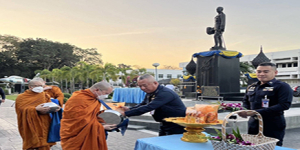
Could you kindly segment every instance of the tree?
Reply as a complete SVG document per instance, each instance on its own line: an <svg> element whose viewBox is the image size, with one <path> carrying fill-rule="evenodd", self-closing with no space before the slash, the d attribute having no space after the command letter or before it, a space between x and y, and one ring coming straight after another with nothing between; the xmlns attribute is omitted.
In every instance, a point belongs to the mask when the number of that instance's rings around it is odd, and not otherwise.
<svg viewBox="0 0 300 150"><path fill-rule="evenodd" d="M247 85L247 83L248 79L246 77L242 76L247 73L251 73L254 72L254 68L255 70L254 66L249 64L250 63L244 62L240 62L240 80L241 80L243 85Z"/></svg>
<svg viewBox="0 0 300 150"><path fill-rule="evenodd" d="M30 77L30 72L26 71L27 68L26 67L22 67L22 64L18 63L15 53L16 50L19 49L19 45L21 41L21 39L17 37L8 35L0 35L0 77L14 75L18 75L28 77Z"/></svg>
<svg viewBox="0 0 300 150"><path fill-rule="evenodd" d="M103 80L108 81L110 78L115 81L117 78L117 74L119 70L118 70L116 66L111 63L106 63L98 68L100 69L100 70L102 74Z"/></svg>
<svg viewBox="0 0 300 150"><path fill-rule="evenodd" d="M131 66L129 65L124 64L122 63L123 64L118 64L118 69L120 73L121 71L121 75L120 76L123 83L126 83L127 76L130 74L126 72L128 71L126 70L132 70Z"/></svg>
<svg viewBox="0 0 300 150"><path fill-rule="evenodd" d="M174 86L178 86L179 85L181 81L177 78L174 78L170 80L170 83L174 85Z"/></svg>
<svg viewBox="0 0 300 150"><path fill-rule="evenodd" d="M54 79L55 80L59 80L60 82L60 88L63 89L63 84L62 83L63 79L62 72L60 69L56 68L52 70L52 75ZM54 82L53 80L52 82Z"/></svg>
<svg viewBox="0 0 300 150"><path fill-rule="evenodd" d="M65 81L65 87L67 91L68 89L68 82L70 79L70 74L71 68L67 66L63 66L60 70L62 71L62 77Z"/></svg>
<svg viewBox="0 0 300 150"><path fill-rule="evenodd" d="M47 81L47 79L50 79L52 75L51 76L51 71L47 70L49 69L45 69L41 71L40 76L40 77L44 79L44 81Z"/></svg>
<svg viewBox="0 0 300 150"><path fill-rule="evenodd" d="M89 86L89 80L90 74L89 76L90 72L94 71L91 69L93 69L92 65L89 64L85 62L81 61L77 63L78 65L77 64L79 71L80 69L79 75L80 73L79 78L83 83L85 81L87 89Z"/></svg>
<svg viewBox="0 0 300 150"><path fill-rule="evenodd" d="M75 55L73 52L74 47L69 44L65 43L61 43L49 41L45 39L37 38L36 40L34 39L29 38L27 39L26 39L20 43L20 49L16 50L16 55L19 62L27 64L29 68L37 68L33 70L42 69L46 69L51 70L54 68L60 68L64 66L65 65L70 66L74 66L76 62L80 61L79 60L79 56Z"/></svg>
<svg viewBox="0 0 300 150"><path fill-rule="evenodd" d="M103 56L99 53L98 52L96 48L92 48L84 49L76 47L75 47L74 51L76 55L80 57L80 61L83 61L89 64L102 64L102 61L101 56Z"/></svg>
<svg viewBox="0 0 300 150"><path fill-rule="evenodd" d="M171 66L165 65L161 68L163 69L172 70L180 70L180 68L175 66Z"/></svg>

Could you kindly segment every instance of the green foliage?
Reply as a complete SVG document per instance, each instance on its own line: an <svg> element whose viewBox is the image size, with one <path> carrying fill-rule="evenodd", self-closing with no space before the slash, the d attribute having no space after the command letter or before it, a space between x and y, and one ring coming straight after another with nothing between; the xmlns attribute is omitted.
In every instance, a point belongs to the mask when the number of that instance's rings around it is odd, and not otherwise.
<svg viewBox="0 0 300 150"><path fill-rule="evenodd" d="M65 98L70 98L71 96L71 94L67 93L63 93Z"/></svg>
<svg viewBox="0 0 300 150"><path fill-rule="evenodd" d="M174 85L174 86L178 86L179 85L181 81L177 78L176 79L172 78L174 79L171 79L170 83Z"/></svg>
<svg viewBox="0 0 300 150"><path fill-rule="evenodd" d="M9 94L8 89L3 89L6 96L7 95Z"/></svg>
<svg viewBox="0 0 300 150"><path fill-rule="evenodd" d="M67 43L62 43L50 41L46 39L38 38L34 39L32 38L22 39L17 37L6 35L0 35L0 70L0 77L14 75L30 78L34 77L36 73L40 73L44 69L51 71L55 68L61 68L65 66L73 67L78 61L82 60L90 64L102 64L101 56L95 48L87 49L82 49Z"/></svg>
<svg viewBox="0 0 300 150"><path fill-rule="evenodd" d="M71 96L71 94L67 93L63 93L64 95L64 101L63 99L64 103L65 104Z"/></svg>
<svg viewBox="0 0 300 150"><path fill-rule="evenodd" d="M241 136L238 126L236 132L233 128L232 130L232 134L233 133L235 137L241 140L243 140L242 136Z"/></svg>
<svg viewBox="0 0 300 150"><path fill-rule="evenodd" d="M113 92L109 94L107 99L112 99L113 97L113 93L115 92Z"/></svg>
<svg viewBox="0 0 300 150"><path fill-rule="evenodd" d="M68 98L64 97L64 101L63 99L64 105L68 100Z"/></svg>
<svg viewBox="0 0 300 150"><path fill-rule="evenodd" d="M83 61L89 64L102 64L102 61L101 56L103 56L99 53L98 52L96 48L92 48L84 49L76 47L75 46L74 52L76 55L80 57L80 61Z"/></svg>
<svg viewBox="0 0 300 150"><path fill-rule="evenodd" d="M15 101L18 95L19 94L14 94L16 95L6 95L6 99L13 100Z"/></svg>

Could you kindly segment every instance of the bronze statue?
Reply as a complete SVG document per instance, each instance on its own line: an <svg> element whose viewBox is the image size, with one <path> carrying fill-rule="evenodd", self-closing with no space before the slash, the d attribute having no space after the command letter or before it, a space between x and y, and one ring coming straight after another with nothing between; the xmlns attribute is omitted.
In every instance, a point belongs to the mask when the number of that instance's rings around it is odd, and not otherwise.
<svg viewBox="0 0 300 150"><path fill-rule="evenodd" d="M210 50L226 50L226 48L227 47L223 46L223 42L225 46L225 44L222 37L222 33L224 32L225 28L225 14L223 12L223 7L218 7L216 10L218 14L215 18L215 24L214 28L210 27L207 28L207 34L214 34L214 38L215 44Z"/></svg>

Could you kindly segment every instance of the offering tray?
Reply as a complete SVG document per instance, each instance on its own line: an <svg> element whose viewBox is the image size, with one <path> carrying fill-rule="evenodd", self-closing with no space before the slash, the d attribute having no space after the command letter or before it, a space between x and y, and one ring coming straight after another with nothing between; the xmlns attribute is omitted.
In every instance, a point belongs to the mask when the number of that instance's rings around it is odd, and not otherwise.
<svg viewBox="0 0 300 150"><path fill-rule="evenodd" d="M202 124L198 123L189 123L185 122L185 118L183 117L172 117L170 118L165 118L164 120L168 122L172 122L182 126L187 127L184 129L188 132L183 133L183 137L180 139L183 141L197 143L202 143L207 142L207 139L205 134L201 132L205 130L204 127L207 127L213 125L222 124L223 122L223 120L218 120L218 122L216 123L206 123Z"/></svg>

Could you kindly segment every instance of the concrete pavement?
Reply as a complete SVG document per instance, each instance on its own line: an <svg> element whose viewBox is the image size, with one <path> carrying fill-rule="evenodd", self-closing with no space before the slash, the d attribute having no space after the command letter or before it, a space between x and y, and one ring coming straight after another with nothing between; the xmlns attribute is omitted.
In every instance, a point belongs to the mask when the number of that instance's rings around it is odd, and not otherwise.
<svg viewBox="0 0 300 150"><path fill-rule="evenodd" d="M7 101L0 106L0 150L22 150L22 140L19 134L17 126L17 122L16 115L14 107L11 107L14 101L9 100L5 100ZM127 130L124 137L118 132L110 132L107 141L109 150L116 150L120 149L125 150L133 150L135 145L136 140L141 138L154 137L158 135L156 132L145 130ZM286 147L298 149L300 150L300 142L299 144L300 137L298 136L300 132L300 128L294 128L286 130L286 135L284 141L284 146ZM287 114L300 116L300 108L296 108L288 111L291 113L285 113ZM53 145L52 150L62 150L59 142L54 147Z"/></svg>

